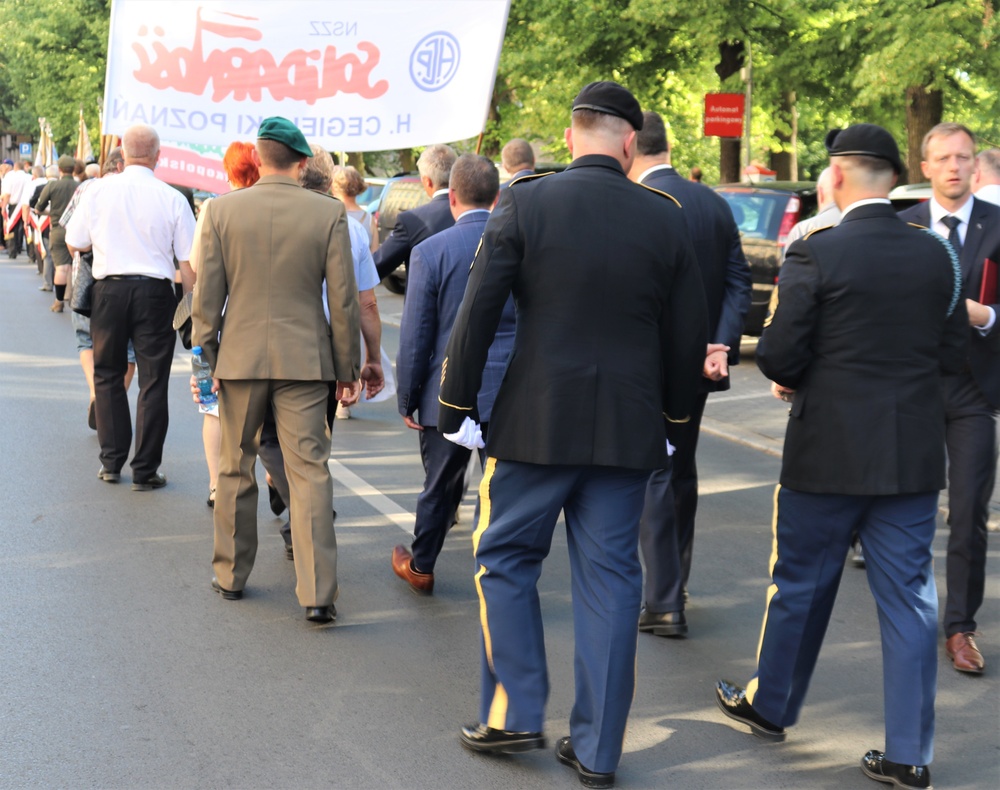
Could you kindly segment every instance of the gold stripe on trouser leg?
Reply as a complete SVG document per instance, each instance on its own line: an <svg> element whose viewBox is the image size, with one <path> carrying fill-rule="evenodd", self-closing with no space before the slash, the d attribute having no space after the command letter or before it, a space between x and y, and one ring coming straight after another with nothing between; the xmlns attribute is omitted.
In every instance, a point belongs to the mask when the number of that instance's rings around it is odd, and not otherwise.
<svg viewBox="0 0 1000 790"><path fill-rule="evenodd" d="M480 503L479 520L472 537L474 554L478 551L480 538L489 525L491 511L490 486L496 467L496 458L488 457L479 489ZM492 652L492 641L489 627L486 601L481 584L481 577L487 573L487 567L480 565L475 577L475 582L480 605L480 619L483 636L484 649L488 665L496 678ZM506 717L508 705L507 693L501 683L496 679L494 692L486 725L495 729L506 729Z"/></svg>
<svg viewBox="0 0 1000 790"><path fill-rule="evenodd" d="M769 607L774 595L777 591L777 587L773 582L773 573L778 557L777 527L778 511L778 498L781 487L779 483L775 488L773 504L772 531L772 550L769 562L769 575L772 581L767 590L765 608L756 655L759 664L764 635L766 630ZM748 684L746 690L746 700L751 706L758 687L758 678L756 675Z"/></svg>

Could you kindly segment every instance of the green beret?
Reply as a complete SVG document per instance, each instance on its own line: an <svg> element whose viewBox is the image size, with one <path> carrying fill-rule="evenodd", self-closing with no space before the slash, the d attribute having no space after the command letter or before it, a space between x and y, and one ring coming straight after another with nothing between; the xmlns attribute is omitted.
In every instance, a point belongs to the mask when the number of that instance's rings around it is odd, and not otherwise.
<svg viewBox="0 0 1000 790"><path fill-rule="evenodd" d="M304 136L294 124L285 118L275 116L268 118L261 122L259 126L258 139L266 139L278 141L304 157L312 157L313 153Z"/></svg>

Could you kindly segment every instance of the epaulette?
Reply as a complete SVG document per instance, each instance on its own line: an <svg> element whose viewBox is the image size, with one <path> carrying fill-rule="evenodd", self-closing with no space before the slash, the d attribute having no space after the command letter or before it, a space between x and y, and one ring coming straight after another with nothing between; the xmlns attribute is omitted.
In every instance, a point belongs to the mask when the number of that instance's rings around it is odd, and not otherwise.
<svg viewBox="0 0 1000 790"><path fill-rule="evenodd" d="M512 180L507 183L507 187L530 180L532 180L553 174L550 170L549 172L533 173L524 175Z"/></svg>
<svg viewBox="0 0 1000 790"><path fill-rule="evenodd" d="M670 194L645 184L639 184L639 185L652 192L660 195L669 199L675 203L677 207L682 208L682 204L674 197Z"/></svg>
<svg viewBox="0 0 1000 790"><path fill-rule="evenodd" d="M805 234L802 238L804 241L814 234L835 227L834 225L828 225L812 229Z"/></svg>
<svg viewBox="0 0 1000 790"><path fill-rule="evenodd" d="M907 222L908 225L915 228L923 230L929 230L928 226L913 222Z"/></svg>

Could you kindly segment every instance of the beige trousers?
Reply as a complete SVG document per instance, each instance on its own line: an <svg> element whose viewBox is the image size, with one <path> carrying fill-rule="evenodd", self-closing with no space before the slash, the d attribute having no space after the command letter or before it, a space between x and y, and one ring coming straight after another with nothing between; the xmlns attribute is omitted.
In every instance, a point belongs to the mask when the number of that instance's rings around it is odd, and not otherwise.
<svg viewBox="0 0 1000 790"><path fill-rule="evenodd" d="M214 512L214 545L213 568L219 584L227 590L242 590L253 567L258 544L257 525L258 491L255 469L260 433L268 401L272 401L279 441L283 453L290 492L289 511L297 580L296 595L302 607L331 605L337 593L337 550L332 515L332 482L329 470L330 438L326 420L329 383L322 381L223 380L220 385L221 456Z"/></svg>

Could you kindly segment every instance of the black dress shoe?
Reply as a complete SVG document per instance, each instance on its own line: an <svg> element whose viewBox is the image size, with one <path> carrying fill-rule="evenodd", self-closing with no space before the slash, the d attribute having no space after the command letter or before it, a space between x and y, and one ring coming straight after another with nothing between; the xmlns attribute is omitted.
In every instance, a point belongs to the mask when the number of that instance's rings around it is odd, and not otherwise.
<svg viewBox="0 0 1000 790"><path fill-rule="evenodd" d="M576 756L569 735L558 740L555 751L557 759L562 763L575 769L582 785L589 788L609 788L614 786L615 778L615 772L601 773L591 771L582 765Z"/></svg>
<svg viewBox="0 0 1000 790"><path fill-rule="evenodd" d="M112 471L103 466L99 469L98 478L108 483L118 483L120 480L120 473Z"/></svg>
<svg viewBox="0 0 1000 790"><path fill-rule="evenodd" d="M268 484L269 500L270 508L275 516L279 516L286 510L286 505L279 493L271 484Z"/></svg>
<svg viewBox="0 0 1000 790"><path fill-rule="evenodd" d="M240 600L243 596L243 590L230 590L223 588L215 577L212 577L211 586L213 590L221 595L223 599L230 600Z"/></svg>
<svg viewBox="0 0 1000 790"><path fill-rule="evenodd" d="M159 473L155 473L143 479L134 479L131 488L134 491L147 491L164 487L167 482L165 476Z"/></svg>
<svg viewBox="0 0 1000 790"><path fill-rule="evenodd" d="M657 636L676 638L685 638L688 631L684 611L658 613L650 611L644 608L640 613L639 624L639 631L643 632L652 633Z"/></svg>
<svg viewBox="0 0 1000 790"><path fill-rule="evenodd" d="M758 714L746 699L746 693L744 688L737 686L728 681L720 680L716 687L716 700L721 710L728 716L749 726L754 734L767 740L776 741L784 741L786 736L785 730L769 722Z"/></svg>
<svg viewBox="0 0 1000 790"><path fill-rule="evenodd" d="M323 624L333 622L336 618L336 607L332 604L327 606L306 607L306 619L311 622L321 623Z"/></svg>
<svg viewBox="0 0 1000 790"><path fill-rule="evenodd" d="M912 788L918 790L932 790L929 767L899 764L886 760L882 751L871 750L861 759L861 768L868 777L880 782L889 783L901 788Z"/></svg>
<svg viewBox="0 0 1000 790"><path fill-rule="evenodd" d="M491 728L479 723L462 727L460 733L460 740L463 746L473 751L488 753L504 753L511 754L545 748L547 742L542 732L515 732Z"/></svg>

